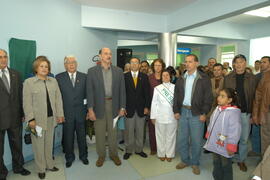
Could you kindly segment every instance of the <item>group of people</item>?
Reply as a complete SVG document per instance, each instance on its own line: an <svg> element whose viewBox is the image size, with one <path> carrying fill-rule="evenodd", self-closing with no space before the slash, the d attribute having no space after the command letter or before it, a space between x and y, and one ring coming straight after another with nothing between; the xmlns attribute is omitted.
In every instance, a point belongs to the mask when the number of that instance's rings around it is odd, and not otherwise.
<svg viewBox="0 0 270 180"><path fill-rule="evenodd" d="M270 57L266 56L260 60L260 72L256 76L246 70L247 58L243 55L236 55L232 62L233 67L231 72L224 71L224 66L216 62L214 58L209 58L207 68L200 68L198 56L191 54L186 56L184 64L175 70L172 66L167 68L162 59L155 59L150 67L147 61L142 61L134 57L130 59L129 66L124 73L121 68L112 65L112 51L108 48L102 48L99 52L100 61L85 74L77 70L78 63L75 56L67 56L63 59L66 71L51 77L51 64L47 57L39 55L33 63L34 76L26 79L22 85L19 73L12 69L8 68L8 53L0 48L0 92L1 96L0 111L0 179L6 179L8 172L3 161L5 131L7 132L11 148L13 172L29 176L29 171L23 168L24 162L22 152L22 122L26 121L28 126L35 131L31 136L37 173L40 179L44 179L46 175L46 170L54 172L59 170L54 164L53 155L54 129L58 123L63 124L63 145L67 168L71 167L75 159L74 148L74 138L76 133L80 159L84 165L89 165L86 138L86 119L94 122L96 141L96 149L98 156L96 167L102 167L105 161L107 144L110 159L118 166L122 164L118 154L117 128L114 123L115 118L125 117L124 143L126 148L123 159L128 160L133 153L146 159L148 155L143 151L146 121L149 129L150 155L157 155L160 160L171 162L175 155L177 140L181 161L175 169L181 169L191 166L193 174L200 175L200 158L202 149L213 153L213 176L215 180L233 179L232 161L236 161L241 171L247 171L245 161L249 153L263 155L270 144L269 84L270 74ZM252 121L252 151L248 153L248 141L251 125ZM262 178L262 174L257 174L256 178ZM207 140L203 147L204 135ZM228 64L224 64L226 69L230 69ZM260 164L260 171L264 164Z"/></svg>

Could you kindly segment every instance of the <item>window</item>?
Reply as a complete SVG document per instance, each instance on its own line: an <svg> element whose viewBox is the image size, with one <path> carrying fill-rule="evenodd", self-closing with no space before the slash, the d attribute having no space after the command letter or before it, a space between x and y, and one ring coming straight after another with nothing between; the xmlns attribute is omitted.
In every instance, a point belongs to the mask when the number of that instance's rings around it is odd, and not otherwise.
<svg viewBox="0 0 270 180"><path fill-rule="evenodd" d="M225 63L223 62L227 62L231 65L229 66L232 67L232 61L234 57L236 54L236 46L234 45L222 45L224 46L219 46L219 56L221 64Z"/></svg>

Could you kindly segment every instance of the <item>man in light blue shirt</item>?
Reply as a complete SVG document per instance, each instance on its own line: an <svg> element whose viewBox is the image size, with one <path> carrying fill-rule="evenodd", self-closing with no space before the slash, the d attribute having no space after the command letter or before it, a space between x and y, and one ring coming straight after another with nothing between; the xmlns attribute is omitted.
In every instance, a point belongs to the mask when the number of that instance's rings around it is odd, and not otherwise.
<svg viewBox="0 0 270 180"><path fill-rule="evenodd" d="M185 61L187 71L182 78L180 77L177 81L175 86L173 111L176 119L179 119L179 130L178 128L179 136L179 146L181 161L176 167L176 169L182 169L190 165L192 166L192 170L194 174L199 175L200 173L199 164L200 166L200 156L202 148L202 144L204 128L204 123L206 119L206 114L210 111L213 101L213 97L211 87L211 82L209 77L205 74L196 70L199 63L196 55L191 54L191 55L186 56Z"/></svg>

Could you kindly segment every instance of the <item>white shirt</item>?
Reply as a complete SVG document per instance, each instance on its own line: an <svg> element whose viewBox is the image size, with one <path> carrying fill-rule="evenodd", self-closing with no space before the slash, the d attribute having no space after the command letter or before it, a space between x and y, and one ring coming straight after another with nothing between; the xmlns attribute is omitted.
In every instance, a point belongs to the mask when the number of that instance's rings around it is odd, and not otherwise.
<svg viewBox="0 0 270 180"><path fill-rule="evenodd" d="M138 76L138 72L140 71L133 72L132 70L131 72L133 78L139 77Z"/></svg>
<svg viewBox="0 0 270 180"><path fill-rule="evenodd" d="M174 93L174 89L175 85L171 83L164 83L159 85L154 88L154 92L152 101L151 108L150 118L152 119L156 119L157 122L163 124L176 123L177 121L174 117L173 109L172 105L168 102L160 92L164 87L165 86L170 92Z"/></svg>
<svg viewBox="0 0 270 180"><path fill-rule="evenodd" d="M71 81L72 73L74 78L74 83L76 79L76 74L77 72L76 71L73 73L68 72L70 79Z"/></svg>
<svg viewBox="0 0 270 180"><path fill-rule="evenodd" d="M9 85L10 87L10 74L7 67L5 69L4 67L5 73L5 74L7 78ZM3 72L2 74L2 68L0 71L0 75L1 79L2 77Z"/></svg>

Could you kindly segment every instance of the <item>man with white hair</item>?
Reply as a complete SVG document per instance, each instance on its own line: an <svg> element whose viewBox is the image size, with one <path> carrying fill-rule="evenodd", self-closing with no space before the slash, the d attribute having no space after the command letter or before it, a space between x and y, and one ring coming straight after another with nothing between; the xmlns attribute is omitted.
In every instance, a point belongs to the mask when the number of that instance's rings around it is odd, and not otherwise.
<svg viewBox="0 0 270 180"><path fill-rule="evenodd" d="M86 74L81 72L77 71L77 62L75 56L66 56L64 59L64 64L66 71L61 73L56 76L60 89L62 95L65 121L63 125L63 132L66 166L67 168L71 167L72 163L75 159L74 148L74 135L76 131L76 133L79 150L79 157L83 164L88 165L89 163L88 158L87 160L88 155L87 150L86 139L85 122L87 114L86 99Z"/></svg>

